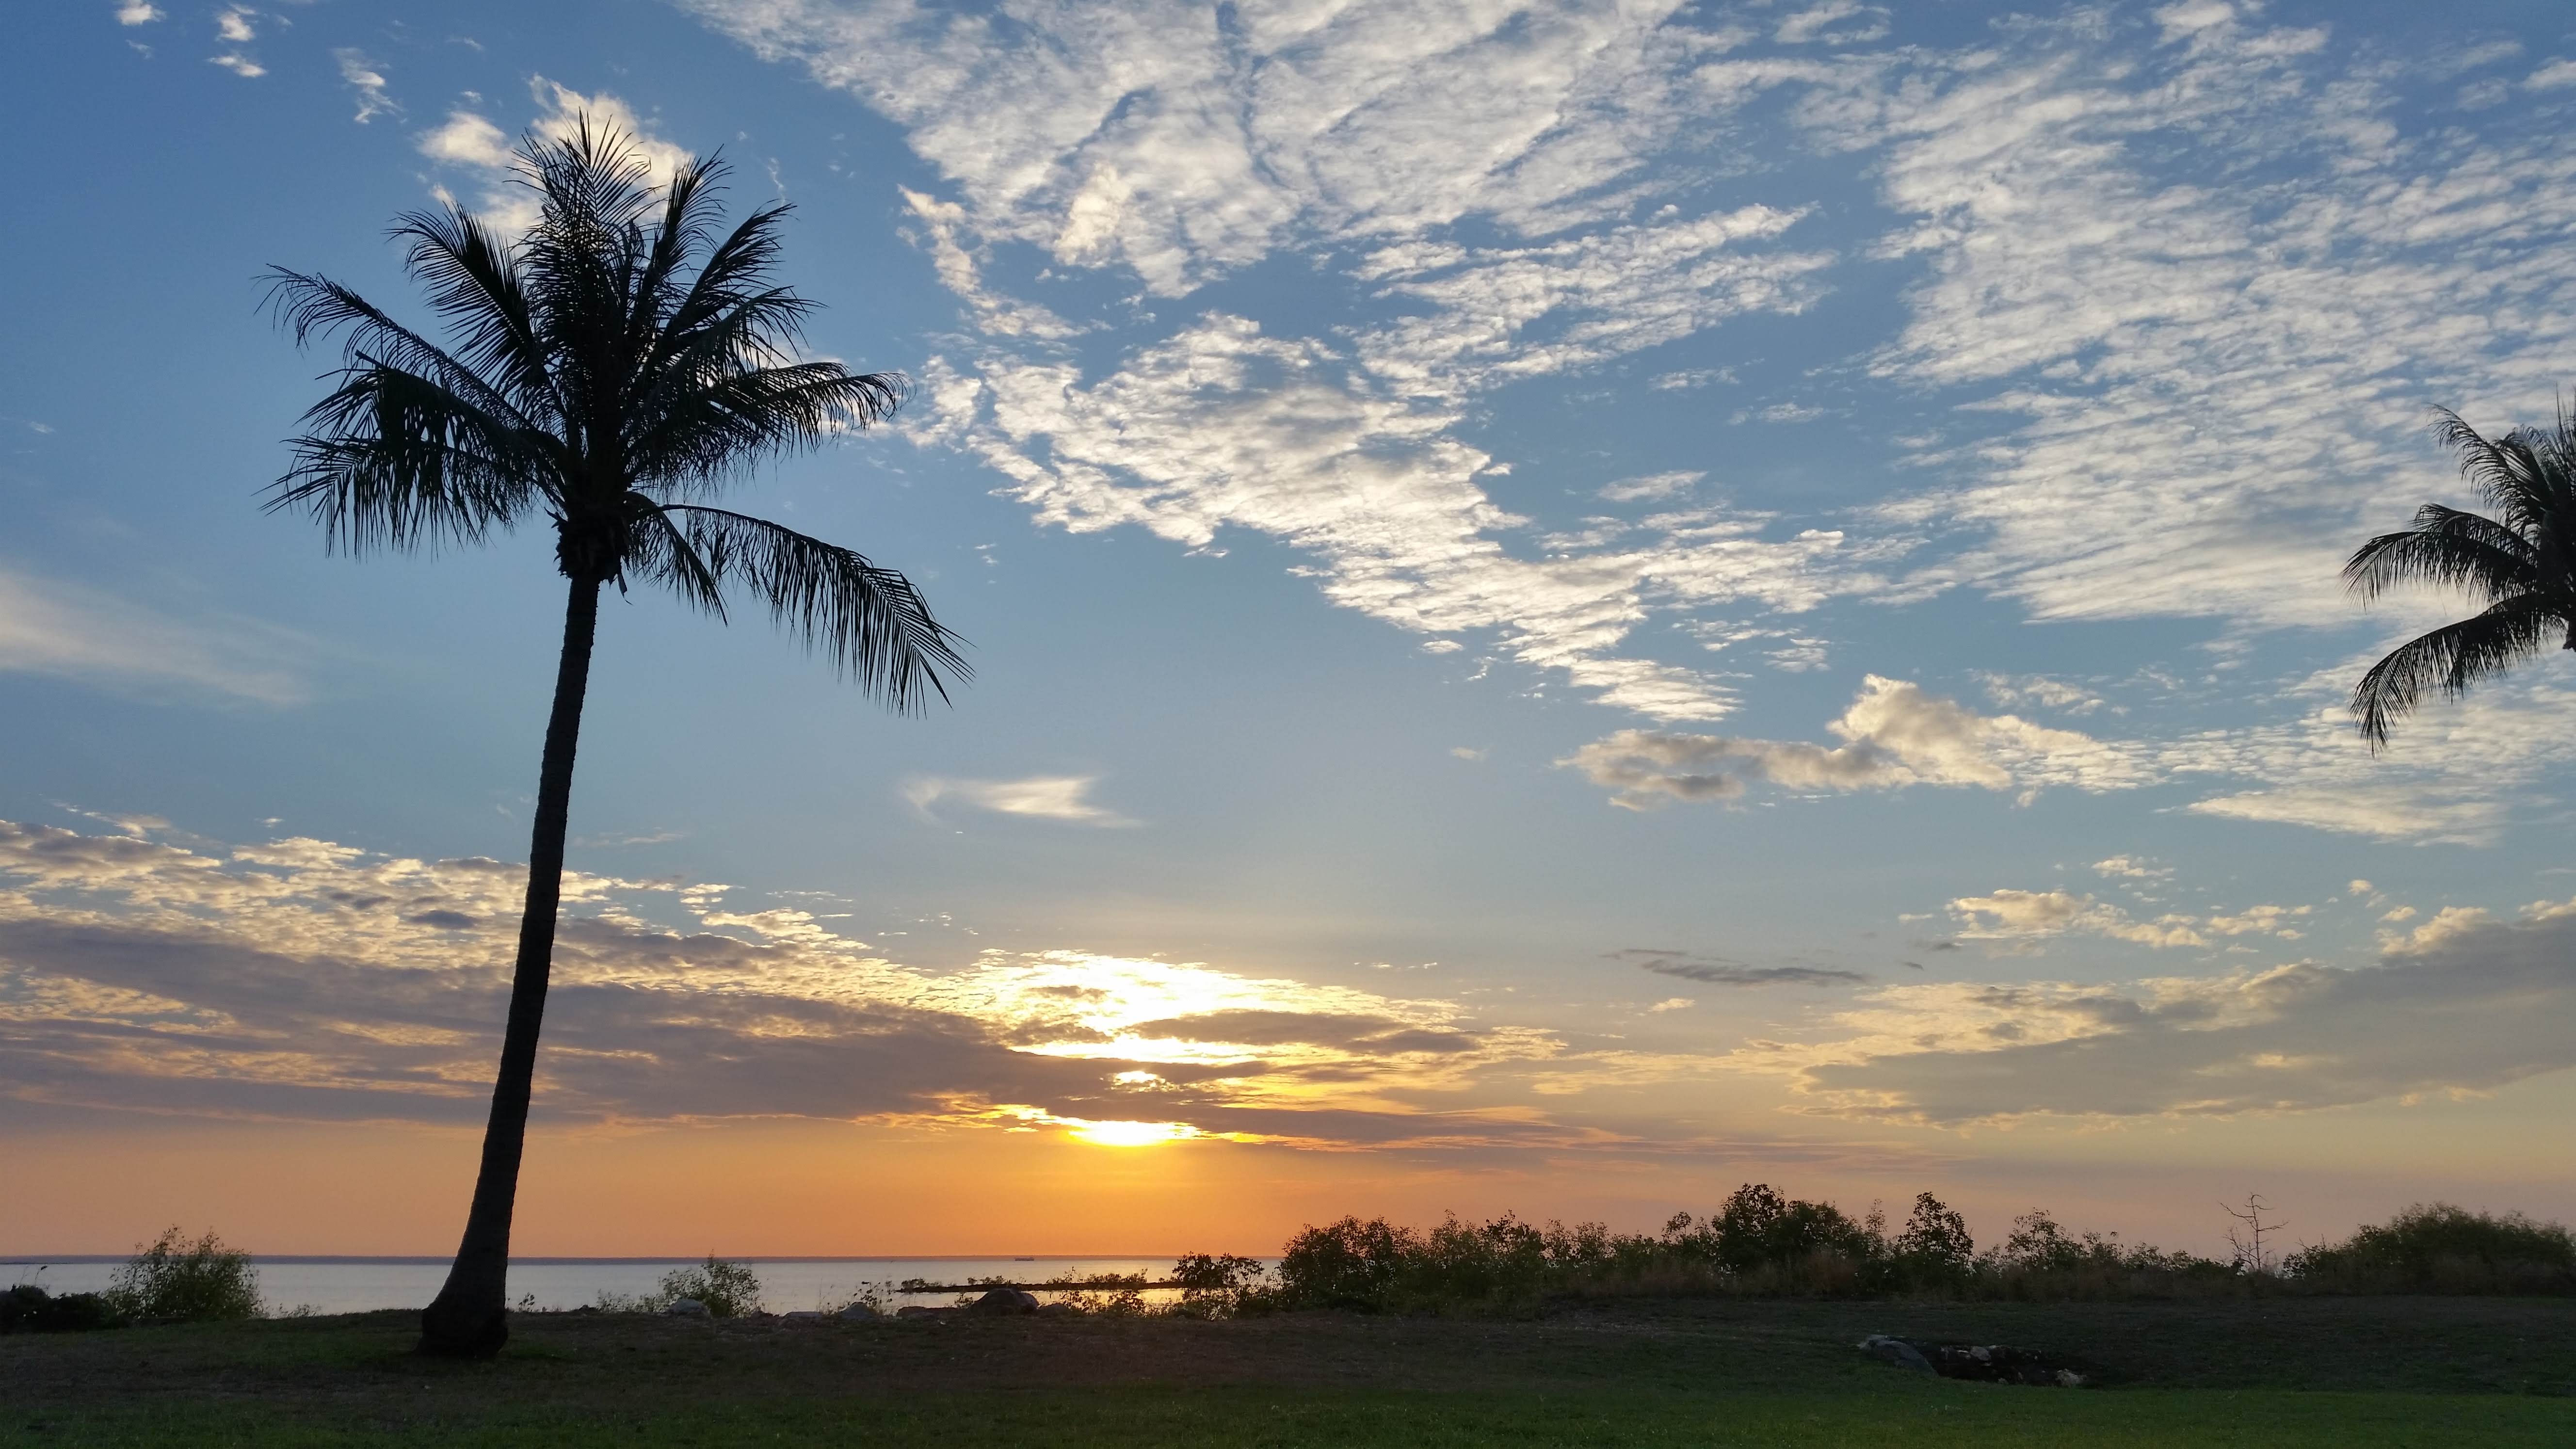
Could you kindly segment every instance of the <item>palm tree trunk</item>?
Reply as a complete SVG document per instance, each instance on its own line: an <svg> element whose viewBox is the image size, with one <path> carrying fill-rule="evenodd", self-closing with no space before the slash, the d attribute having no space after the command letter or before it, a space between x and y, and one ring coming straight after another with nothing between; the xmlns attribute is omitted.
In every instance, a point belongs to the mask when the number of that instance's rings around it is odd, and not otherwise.
<svg viewBox="0 0 2576 1449"><path fill-rule="evenodd" d="M491 1357L507 1342L506 1280L512 1219L557 919L575 755L597 618L600 581L575 578L571 584L554 700L544 745L529 862L529 875L507 1022L474 1197L458 1254L440 1294L423 1314L419 1352L442 1357Z"/></svg>

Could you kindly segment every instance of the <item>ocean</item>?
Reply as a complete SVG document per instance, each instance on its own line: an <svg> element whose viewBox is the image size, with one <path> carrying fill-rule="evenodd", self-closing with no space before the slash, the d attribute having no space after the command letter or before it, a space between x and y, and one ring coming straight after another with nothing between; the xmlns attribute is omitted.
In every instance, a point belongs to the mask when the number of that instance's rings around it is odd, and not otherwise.
<svg viewBox="0 0 2576 1449"><path fill-rule="evenodd" d="M879 1288L886 1306L951 1304L954 1294L898 1294L892 1286L910 1278L952 1284L979 1276L1032 1284L1070 1273L1144 1274L1151 1281L1168 1276L1173 1258L1097 1257L973 1258L745 1258L760 1278L768 1311L838 1308L869 1287ZM421 1308L433 1298L447 1273L445 1258L256 1257L260 1291L271 1314L307 1307L318 1314ZM514 1303L529 1296L537 1309L567 1309L595 1303L601 1294L636 1295L654 1290L665 1273L703 1260L531 1258L512 1261L508 1293ZM0 1258L0 1287L34 1282L53 1294L108 1288L122 1257ZM1168 1291L1148 1294L1148 1300L1172 1296Z"/></svg>

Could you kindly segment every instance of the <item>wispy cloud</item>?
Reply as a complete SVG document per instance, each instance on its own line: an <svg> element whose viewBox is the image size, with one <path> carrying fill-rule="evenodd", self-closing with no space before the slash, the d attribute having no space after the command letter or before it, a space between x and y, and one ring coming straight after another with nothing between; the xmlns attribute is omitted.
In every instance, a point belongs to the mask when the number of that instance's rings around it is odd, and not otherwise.
<svg viewBox="0 0 2576 1449"><path fill-rule="evenodd" d="M2449 485L2413 432L2428 401L2545 414L2548 371L2576 337L2559 295L2576 282L2576 159L2554 121L2478 136L2406 94L2411 72L2244 5L2068 7L1947 47L1897 33L1897 8L1842 1L1781 7L1759 31L1682 7L1578 4L1507 14L1362 3L1227 25L1188 5L1063 4L994 29L895 4L690 0L710 23L892 117L943 183L913 207L975 334L930 368L935 415L913 436L984 458L1045 523L1081 530L1135 525L1199 550L1242 528L1292 543L1334 601L1424 634L1490 631L1498 651L1601 703L1668 723L1725 718L1739 686L1656 655L1639 626L1659 615L1822 638L1785 620L1838 597L1910 598L1965 585L2007 598L2036 618L2220 617L2236 628L2348 624L2333 566L2357 530ZM1510 383L1576 375L1755 317L1802 313L1864 259L1914 269L1894 335L1862 343L1861 370L1894 398L1939 399L1944 425L1891 437L1931 479L1854 516L1802 527L1727 504L1522 538L1534 522L1498 504L1479 414ZM1147 325L1116 309L1071 318L1012 295L1040 283L1000 263L1002 242L1172 298L1284 253L1312 262L1317 314L1360 320L1306 333L1184 299ZM1809 184L1756 170L1743 204L1709 208L1700 161L1712 134L1746 156L1798 155L1874 190L1887 224L1862 246L1828 229ZM2419 839L2437 803L2278 782L2200 807L2203 813ZM2094 707L2041 680L2001 702L2074 713ZM2512 55L2463 45L2423 63L2444 77ZM2429 833L2466 839L2492 829L2493 813L2454 813ZM1650 391L1732 378L1700 366L1653 372ZM2557 104L2555 59L2524 79L2534 105ZM1791 422L1821 407L1802 397L1742 414ZM1077 361L1060 344L1105 329Z"/></svg>
<svg viewBox="0 0 2576 1449"><path fill-rule="evenodd" d="M938 802L951 800L996 813L1103 827L1136 826L1136 821L1092 802L1089 796L1098 776L1073 775L1065 776L1036 776L1013 780L986 780L923 776L905 782L901 790L909 803L926 812Z"/></svg>
<svg viewBox="0 0 2576 1449"><path fill-rule="evenodd" d="M935 416L915 437L968 449L1002 473L1045 522L1080 531L1134 524L1192 548L1215 549L1228 527L1285 539L1319 559L1318 581L1334 601L1426 634L1494 630L1509 654L1610 705L1669 720L1721 718L1732 694L1708 674L1626 652L1621 643L1651 609L1738 602L1795 612L1867 579L1832 530L1772 530L1763 516L1705 512L1567 556L1530 557L1509 538L1522 523L1476 481L1497 460L1461 436L1480 398L1513 382L1592 368L1751 315L1800 311L1820 296L1831 255L1797 239L1806 210L1762 205L1638 214L1628 187L1655 139L1697 112L1675 68L1710 43L1659 31L1660 14L1589 4L1509 17L1372 8L1266 19L1241 36L1221 35L1211 13L1183 6L1080 5L1035 16L1012 32L962 31L906 11L835 6L702 0L693 8L768 55L793 57L894 117L957 188L956 200L914 197L937 266L985 341L928 369ZM1400 299L1404 313L1339 338L1276 332L1242 316L1199 308L1130 347L1106 376L1040 346L1085 328L997 287L979 257L999 241L1025 241L1073 268L1132 268L1151 294L1177 296L1284 247L1346 248L1330 283L1343 296ZM1498 222L1506 238L1466 245L1448 233L1471 218ZM1244 66L1245 43L1270 63Z"/></svg>
<svg viewBox="0 0 2576 1449"><path fill-rule="evenodd" d="M368 59L363 52L348 47L332 51L342 79L356 97L357 108L352 118L357 124L366 124L379 115L401 115L401 107L392 100L389 93L389 83L380 65Z"/></svg>
<svg viewBox="0 0 2576 1449"><path fill-rule="evenodd" d="M312 646L298 635L249 621L174 617L97 590L0 567L0 669L51 675L119 687L210 693L268 705L293 705L310 695L302 665Z"/></svg>
<svg viewBox="0 0 2576 1449"><path fill-rule="evenodd" d="M2428 713L2396 747L2376 757L2353 730L2341 701L2362 660L2319 671L2277 692L2275 704L2297 711L2289 722L2207 731L2172 740L2108 738L2039 724L2011 714L1986 716L1909 682L1868 675L1849 710L1826 726L1835 744L1643 730L1616 731L1558 762L1613 792L1613 803L1627 809L1737 799L1755 782L1801 793L1956 786L2015 792L2025 801L2054 786L2101 794L2177 783L2201 788L2231 776L2238 787L2192 801L2183 808L2196 814L2403 840L2479 844L2494 840L2515 804L2542 805L2530 785L2555 758L2560 719L2576 700L2563 666L2545 663L2456 707Z"/></svg>
<svg viewBox="0 0 2576 1449"><path fill-rule="evenodd" d="M1778 985L1819 986L1843 986L1867 983L1868 975L1847 969L1804 965L1758 966L1674 950L1632 948L1612 953L1612 958L1627 961L1650 973L1710 985L1728 987L1756 987Z"/></svg>

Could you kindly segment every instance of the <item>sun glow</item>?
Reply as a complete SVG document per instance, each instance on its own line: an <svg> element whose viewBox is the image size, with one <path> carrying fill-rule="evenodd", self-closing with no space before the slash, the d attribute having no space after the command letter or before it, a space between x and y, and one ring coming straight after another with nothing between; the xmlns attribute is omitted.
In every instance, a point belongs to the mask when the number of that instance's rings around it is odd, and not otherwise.
<svg viewBox="0 0 2576 1449"><path fill-rule="evenodd" d="M1070 1128L1069 1135L1078 1140L1109 1147L1147 1147L1201 1136L1199 1129L1187 1123L1130 1121L1086 1121L1066 1119Z"/></svg>

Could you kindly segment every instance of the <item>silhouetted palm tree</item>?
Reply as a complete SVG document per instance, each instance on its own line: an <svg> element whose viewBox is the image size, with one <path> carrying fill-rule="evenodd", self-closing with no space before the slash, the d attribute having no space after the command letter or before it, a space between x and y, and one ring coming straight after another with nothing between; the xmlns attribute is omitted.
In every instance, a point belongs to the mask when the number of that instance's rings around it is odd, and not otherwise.
<svg viewBox="0 0 2576 1449"><path fill-rule="evenodd" d="M2554 429L2519 428L2489 440L2449 410L2440 410L2435 425L2436 438L2460 455L2461 469L2495 517L2427 503L2418 510L2411 530L2375 537L2355 552L2342 571L2353 590L2368 599L2397 584L2427 584L2459 588L2485 606L2481 612L2408 641L2374 665L2356 687L2351 706L2359 728L2374 750L2386 743L2393 723L2412 712L2427 689L2456 700L2474 684L2539 654L2554 643L2576 651L2576 421L2562 414Z"/></svg>
<svg viewBox="0 0 2576 1449"><path fill-rule="evenodd" d="M554 702L546 733L509 1013L476 1189L459 1252L443 1289L423 1317L424 1353L488 1356L506 1341L505 1288L511 1221L557 917L575 751L602 586L658 583L720 618L728 592L746 593L890 707L909 713L966 671L955 642L905 578L847 549L707 503L760 461L884 419L900 401L905 379L796 358L810 304L772 281L785 205L760 208L720 239L715 159L699 159L656 187L630 138L583 122L568 138L522 142L518 177L542 203L533 229L514 241L460 210L402 216L392 234L408 243L406 267L446 326L445 348L406 328L345 286L275 268L271 304L296 341L345 333L338 387L310 410L268 507L308 510L336 546L357 553L478 542L541 516L551 523L569 594Z"/></svg>

